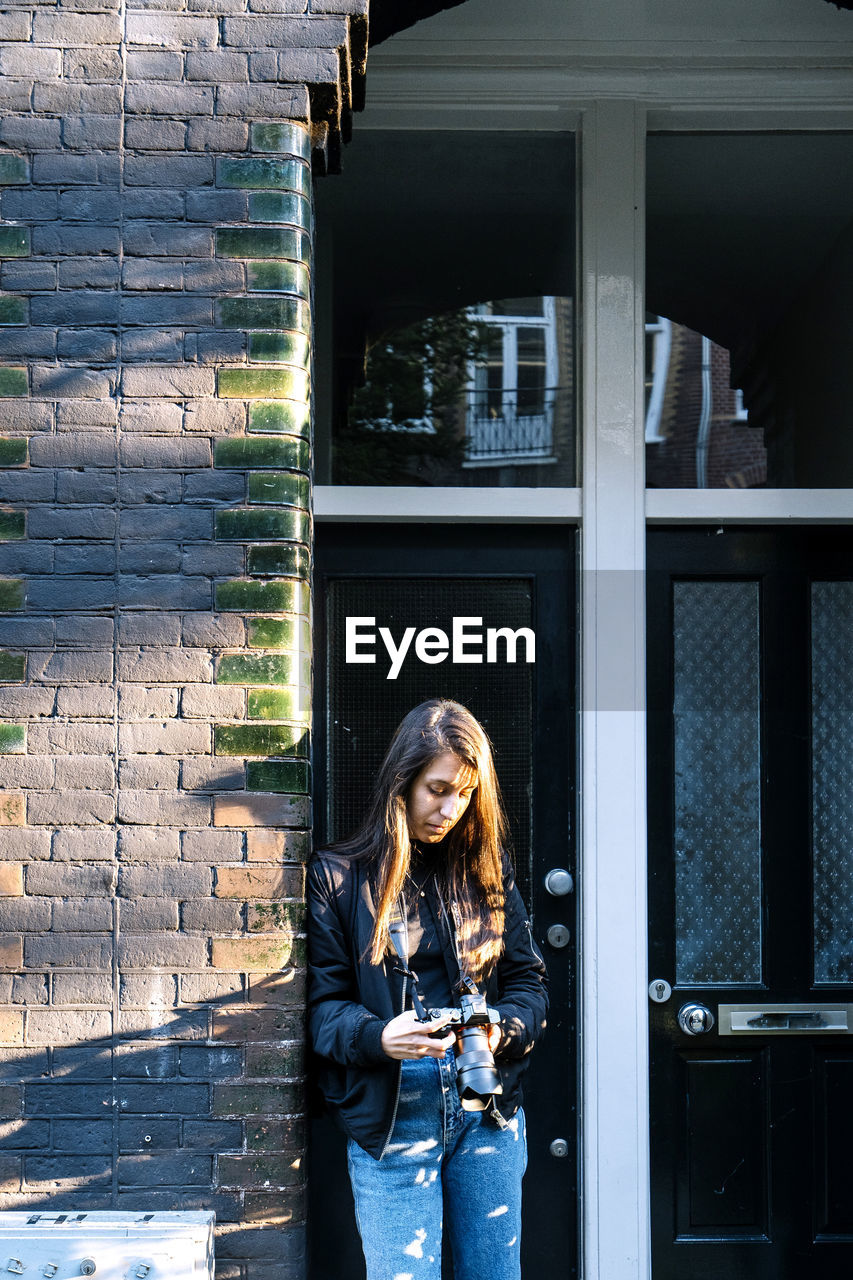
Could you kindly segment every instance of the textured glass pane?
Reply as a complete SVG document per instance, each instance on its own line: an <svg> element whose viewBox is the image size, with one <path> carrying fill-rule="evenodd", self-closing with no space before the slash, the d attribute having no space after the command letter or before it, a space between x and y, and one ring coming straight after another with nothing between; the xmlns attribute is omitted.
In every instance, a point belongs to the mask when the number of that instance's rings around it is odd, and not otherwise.
<svg viewBox="0 0 853 1280"><path fill-rule="evenodd" d="M853 982L853 582L814 582L812 589L812 723L813 797L812 829L814 874L815 982Z"/></svg>
<svg viewBox="0 0 853 1280"><path fill-rule="evenodd" d="M679 582L674 585L674 683L676 974L679 984L754 984L761 981L760 741L759 734L759 601L757 584L750 582Z"/></svg>

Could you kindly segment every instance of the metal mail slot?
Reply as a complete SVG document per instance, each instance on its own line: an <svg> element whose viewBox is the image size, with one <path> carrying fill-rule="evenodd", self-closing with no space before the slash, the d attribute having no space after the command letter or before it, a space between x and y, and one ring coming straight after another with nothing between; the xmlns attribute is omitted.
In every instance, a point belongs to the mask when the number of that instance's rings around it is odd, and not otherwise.
<svg viewBox="0 0 853 1280"><path fill-rule="evenodd" d="M764 1004L758 1007L757 1002L752 1004L720 1004L719 1009L719 1035L751 1035L844 1034L850 1034L853 1021L853 1005L781 1004Z"/></svg>

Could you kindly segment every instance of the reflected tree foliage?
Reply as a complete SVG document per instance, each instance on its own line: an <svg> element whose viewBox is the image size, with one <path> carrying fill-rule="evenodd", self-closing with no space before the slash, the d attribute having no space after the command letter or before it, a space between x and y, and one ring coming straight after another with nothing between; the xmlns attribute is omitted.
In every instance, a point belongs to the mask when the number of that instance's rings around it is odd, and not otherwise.
<svg viewBox="0 0 853 1280"><path fill-rule="evenodd" d="M464 392L470 380L472 367L486 352L488 327L463 310L429 318L379 339L367 352L364 384L355 391L350 404L345 428L337 434L333 462L335 482L344 484L431 485L451 482L450 475L458 470L465 456Z"/></svg>

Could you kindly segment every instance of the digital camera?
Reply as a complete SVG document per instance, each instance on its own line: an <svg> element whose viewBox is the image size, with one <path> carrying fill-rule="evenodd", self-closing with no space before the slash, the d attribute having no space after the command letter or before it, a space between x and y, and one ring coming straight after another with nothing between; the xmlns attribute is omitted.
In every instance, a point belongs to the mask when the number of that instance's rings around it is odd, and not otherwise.
<svg viewBox="0 0 853 1280"><path fill-rule="evenodd" d="M457 1071L457 1083L462 1107L469 1111L481 1111L486 1109L493 1098L502 1094L503 1088L488 1041L488 1027L499 1020L499 1012L488 1005L484 996L475 990L461 994L459 1007L428 1010L428 1019L449 1023L455 1034L455 1048ZM444 1028L432 1033L438 1038L447 1033Z"/></svg>

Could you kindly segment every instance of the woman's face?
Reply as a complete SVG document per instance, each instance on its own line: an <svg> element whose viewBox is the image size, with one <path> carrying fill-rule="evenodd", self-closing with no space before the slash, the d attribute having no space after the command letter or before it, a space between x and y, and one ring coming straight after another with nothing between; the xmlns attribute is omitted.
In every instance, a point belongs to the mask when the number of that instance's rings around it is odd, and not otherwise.
<svg viewBox="0 0 853 1280"><path fill-rule="evenodd" d="M449 750L436 757L421 770L412 783L407 800L407 817L410 836L414 839L428 844L440 842L463 815L477 784L477 772Z"/></svg>

